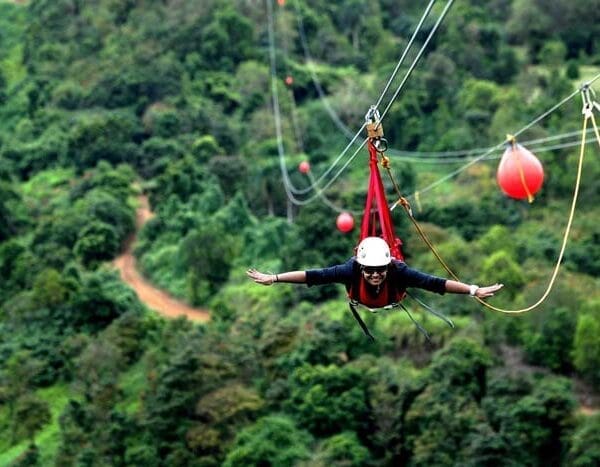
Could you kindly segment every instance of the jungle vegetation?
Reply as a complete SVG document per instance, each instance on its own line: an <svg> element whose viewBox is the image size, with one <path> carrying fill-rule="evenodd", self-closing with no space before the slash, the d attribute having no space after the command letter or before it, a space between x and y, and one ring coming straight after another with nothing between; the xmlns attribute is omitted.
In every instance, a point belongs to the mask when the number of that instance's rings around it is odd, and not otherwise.
<svg viewBox="0 0 600 467"><path fill-rule="evenodd" d="M452 329L410 300L407 305L432 338L427 340L404 313L397 310L364 316L377 341L367 341L348 311L344 291L338 287L258 286L244 276L248 266L270 271L312 268L338 263L352 254L358 231L343 234L335 229L336 212L319 198L301 207L290 204L282 182L275 129L270 51L274 52L287 169L295 186L308 185L296 165L308 159L315 175L323 173L349 141L329 117L312 74L316 74L328 102L348 128L360 128L365 113L381 93L423 12L424 2L401 0L292 0L272 2L274 41L271 50L267 4L261 0L31 0L0 2L0 464L15 466L452 466L587 466L600 464L600 415L596 412L600 370L600 150L591 134L572 235L554 290L537 310L517 317L490 312L465 296L416 295L454 321ZM493 146L556 104L600 71L600 5L597 0L456 0L383 122L389 146L407 151L449 151ZM574 186L578 146L539 153L547 178L534 203L506 199L494 182L497 159L477 164L420 197L414 212L448 263L469 283L504 282L505 290L491 301L499 307L520 308L536 301L545 289L559 249ZM147 193L155 215L139 233L135 251L141 270L153 283L189 303L210 309L212 321L203 325L163 318L143 305L110 264L135 226L136 199ZM367 175L366 155L360 155L325 193L331 203L359 213L364 205ZM416 164L392 156L392 169L407 195L440 179L462 164ZM581 100L572 99L522 136L525 141L581 130ZM446 275L399 209L393 216L409 265L434 274ZM415 41L420 46L433 26L432 15Z"/></svg>

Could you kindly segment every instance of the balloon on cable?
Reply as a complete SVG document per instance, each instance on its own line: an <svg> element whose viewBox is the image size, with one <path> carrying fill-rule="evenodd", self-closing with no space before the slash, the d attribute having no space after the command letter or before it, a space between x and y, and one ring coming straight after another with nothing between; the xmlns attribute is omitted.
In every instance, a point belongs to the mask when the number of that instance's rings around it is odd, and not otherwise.
<svg viewBox="0 0 600 467"><path fill-rule="evenodd" d="M508 135L508 140L509 144L502 157L497 170L497 181L501 189L507 196L517 199L527 199L531 203L535 194L540 190L544 179L544 171L541 163L535 155L525 148L516 142L514 137Z"/></svg>
<svg viewBox="0 0 600 467"><path fill-rule="evenodd" d="M310 170L310 165L308 161L301 161L297 169L303 174L308 174Z"/></svg>
<svg viewBox="0 0 600 467"><path fill-rule="evenodd" d="M280 6L284 6L285 4L285 0L277 0L278 5Z"/></svg>
<svg viewBox="0 0 600 467"><path fill-rule="evenodd" d="M291 86L293 83L293 77L291 75L287 75L285 79L285 83L287 86Z"/></svg>
<svg viewBox="0 0 600 467"><path fill-rule="evenodd" d="M337 216L336 223L337 229L343 233L350 232L354 226L354 218L350 213L346 212L342 212Z"/></svg>

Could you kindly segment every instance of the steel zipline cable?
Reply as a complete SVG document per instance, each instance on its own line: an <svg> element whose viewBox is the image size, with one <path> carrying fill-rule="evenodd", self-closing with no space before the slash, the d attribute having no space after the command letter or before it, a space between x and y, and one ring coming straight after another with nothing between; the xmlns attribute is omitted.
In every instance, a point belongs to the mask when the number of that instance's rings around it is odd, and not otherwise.
<svg viewBox="0 0 600 467"><path fill-rule="evenodd" d="M579 139L581 135L581 131L576 131L537 140L520 141L521 145L525 146L534 153L539 153L578 146L580 143ZM492 150L492 152L496 152L496 146L491 148L484 148L477 152L468 152L461 156L427 157L419 156L408 155L414 153L408 153L399 157L398 162L404 162L417 165L422 164L432 164L436 165L443 164L456 164L463 163L471 157L486 151ZM480 161L487 161L496 160L502 157L500 153L494 154L490 154L480 159ZM567 138L564 142L548 145L541 144L542 141L546 142L563 138ZM585 131L589 134L593 133L593 129L588 129Z"/></svg>
<svg viewBox="0 0 600 467"><path fill-rule="evenodd" d="M462 172L475 164L488 157L495 151L501 150L507 142L504 141L489 149L481 155L474 158L452 172L423 188L415 191L409 198L414 199L418 194L421 195L431 190ZM520 135L544 119L555 111L564 104L579 94L583 88L588 87L598 79L600 78L600 72L592 79L581 86L581 88L576 90L559 102L527 124L516 132L512 134L514 138ZM584 128L580 133L587 134L587 129Z"/></svg>
<svg viewBox="0 0 600 467"><path fill-rule="evenodd" d="M317 197L323 197L323 193L341 174L354 159L367 139L363 140L359 147L331 179L319 189L318 186L332 170L355 142L365 127L364 123L349 144L322 175L316 179L312 176L310 186L299 190L294 188L285 169L285 155L282 144L280 115L276 85L276 72L272 10L269 0L267 0L269 15L269 32L272 74L272 85L274 97L274 107L280 157L280 165L288 196L293 193L303 194L315 189L315 194L304 200L299 200L292 195L290 199L296 204L307 204ZM492 153L500 150L504 147L505 141L484 150L483 154L478 155L460 167L428 186L415 192L413 196L429 191L455 176L480 161L495 158ZM454 1L449 0L444 9L412 63L403 80L390 100L379 121L381 121L399 94L427 45ZM576 90L571 94L513 134L515 138L523 133L555 111L578 94L581 90ZM537 151L558 149L573 146L578 143L567 143L533 149ZM531 141L529 143L548 141L581 133L573 132L562 135L558 135ZM378 102L382 99L401 64L398 64ZM600 73L583 85L588 87L600 78ZM432 1L424 13L422 20L426 17L434 0ZM470 150L462 153L469 156L478 150ZM414 35L422 25L421 21ZM407 54L402 54L401 62Z"/></svg>
<svg viewBox="0 0 600 467"><path fill-rule="evenodd" d="M357 139L365 127L364 122L349 144L324 173L308 187L301 189L294 187L289 178L285 165L285 154L281 134L281 119L277 89L276 74L276 64L274 44L274 33L272 3L266 0L268 15L268 29L271 64L271 74L274 114L280 160L280 166L285 187L289 199L295 204L307 204L320 194L316 193L301 201L293 195L298 194L305 194L312 190L325 179ZM429 42L452 4L454 0L449 0L442 14L434 26L410 67L401 84L388 104L388 109L401 90ZM319 188L322 191L326 190L341 174L352 161L366 142L366 137L348 160L326 184ZM416 35L435 0L432 0L417 28ZM390 84L401 65L397 65L389 82ZM408 47L400 60L403 61L408 52ZM383 92L378 101L382 101L384 94Z"/></svg>
<svg viewBox="0 0 600 467"><path fill-rule="evenodd" d="M382 113L379 121L383 121L392 104L398 96L404 85L412 73L423 53L425 49L436 32L439 26L447 14L454 1L455 0L448 0L443 10L426 39L405 75L403 80L398 87ZM382 99L380 98L376 107L378 107Z"/></svg>
<svg viewBox="0 0 600 467"><path fill-rule="evenodd" d="M319 192L317 191L307 198L302 200L296 197L297 194L305 194L315 189L315 186L311 186L301 189L295 188L289 177L285 163L285 151L283 143L279 98L277 86L276 65L274 30L272 4L271 0L265 0L267 6L269 47L271 70L271 91L273 102L273 107L278 150L280 170L282 174L284 187L289 200L293 203L299 205L307 204L319 196ZM348 151L360 135L364 127L364 124L351 141L337 158L332 166L336 164ZM328 184L320 189L323 190L330 186L341 173L357 155L360 148L359 147L338 173L332 178ZM331 166L326 173L317 180L315 185L319 183L332 170Z"/></svg>
<svg viewBox="0 0 600 467"><path fill-rule="evenodd" d="M479 155L489 150L496 150L496 146L492 147L464 149L460 150L438 151L411 151L388 148L387 155L402 157L403 162L430 164L437 163L452 164L464 161L466 157ZM322 87L313 65L314 60L311 56L300 9L296 2L295 9L298 25L299 35L305 58L315 88L324 107L331 119L342 133L350 138L353 136L350 130L342 121L331 105ZM529 147L536 152L540 152L578 146L580 131L576 131L552 136L535 140L524 141L520 143ZM577 136L577 140L550 146L536 147L530 145L548 141L566 138L572 136ZM412 43L433 4L435 0L432 0L428 6L409 42L408 48ZM408 49L406 49L393 74L394 77L399 68ZM486 156L481 160L489 160L496 159L500 156ZM390 78L382 95L386 92L393 79ZM588 128L588 133L594 130ZM594 78L589 84L596 80ZM428 161L423 159L433 159Z"/></svg>

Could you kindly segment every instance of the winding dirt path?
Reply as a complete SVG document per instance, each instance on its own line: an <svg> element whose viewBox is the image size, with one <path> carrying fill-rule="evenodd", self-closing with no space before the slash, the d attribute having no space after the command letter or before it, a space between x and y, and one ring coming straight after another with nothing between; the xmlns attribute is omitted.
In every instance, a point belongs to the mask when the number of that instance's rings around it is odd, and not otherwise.
<svg viewBox="0 0 600 467"><path fill-rule="evenodd" d="M185 316L192 321L201 322L205 322L210 319L210 315L208 311L200 308L194 308L180 301L175 299L162 290L155 287L142 276L138 271L136 267L136 262L133 252L133 246L137 235L134 233L127 239L123 253L113 261L114 266L119 270L122 280L134 289L141 301L151 309L168 318L174 318ZM154 216L150 210L148 199L145 195L138 198L139 206L136 215L136 233L145 223Z"/></svg>

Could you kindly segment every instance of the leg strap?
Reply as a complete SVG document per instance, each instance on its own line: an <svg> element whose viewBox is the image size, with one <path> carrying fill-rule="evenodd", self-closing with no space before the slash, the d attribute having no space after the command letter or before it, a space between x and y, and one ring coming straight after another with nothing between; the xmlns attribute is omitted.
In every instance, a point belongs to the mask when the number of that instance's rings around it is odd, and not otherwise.
<svg viewBox="0 0 600 467"><path fill-rule="evenodd" d="M357 311L353 302L349 302L349 306L352 313L352 314L360 326L366 336L367 336L372 340L374 341L375 339L371 334L368 329L366 325L362 319Z"/></svg>

